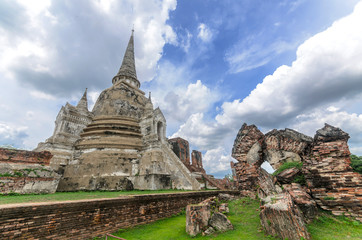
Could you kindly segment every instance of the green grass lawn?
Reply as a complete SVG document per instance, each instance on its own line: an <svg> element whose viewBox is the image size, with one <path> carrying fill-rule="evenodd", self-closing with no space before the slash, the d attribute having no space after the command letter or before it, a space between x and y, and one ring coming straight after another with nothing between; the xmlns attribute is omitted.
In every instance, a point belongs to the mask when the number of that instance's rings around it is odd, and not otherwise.
<svg viewBox="0 0 362 240"><path fill-rule="evenodd" d="M341 239L362 240L362 223L355 221L343 216L337 216L339 217L334 216L329 213L325 212L321 212L319 216L310 224L308 226L308 231L311 233L313 240L332 240L337 239L335 240Z"/></svg>
<svg viewBox="0 0 362 240"><path fill-rule="evenodd" d="M129 229L122 230L111 234L129 240L155 240L153 239L162 240L171 240L194 239L226 239L224 240L237 239L259 240L268 239L276 239L271 237L265 236L260 223L259 212L259 202L251 200L246 198L229 202L230 212L228 216L235 229L224 233L215 234L211 236L203 236L199 235L193 238L189 237L186 233L185 226L186 219L184 214L155 222L151 224L139 226ZM108 239L116 239L112 238L108 237Z"/></svg>
<svg viewBox="0 0 362 240"><path fill-rule="evenodd" d="M151 240L155 239L160 240L204 239L249 240L278 239L271 236L266 236L262 229L259 216L259 202L256 200L251 200L247 198L229 202L230 212L228 216L234 227L234 230L222 233L218 233L211 236L203 236L199 235L193 238L187 235L185 229L185 213L166 219L160 220L147 225L143 225L128 229L124 229L112 234L119 237L129 240ZM362 239L362 224L356 221L351 220L345 217L336 217L326 212L322 212L312 223L308 225L308 229L312 236L312 240L344 240L349 239L353 240ZM108 239L116 239L114 238L108 237Z"/></svg>
<svg viewBox="0 0 362 240"><path fill-rule="evenodd" d="M175 190L169 189L171 190L151 190L143 191L139 190L127 191L116 191L112 192L106 191L99 191L81 192L83 191L75 192L57 192L53 194L28 194L22 195L16 194L4 195L0 195L0 204L24 203L45 202L59 201L76 200L88 199L109 198L113 198L118 197L121 195L134 195L143 194L166 193L190 192L192 191L180 190Z"/></svg>

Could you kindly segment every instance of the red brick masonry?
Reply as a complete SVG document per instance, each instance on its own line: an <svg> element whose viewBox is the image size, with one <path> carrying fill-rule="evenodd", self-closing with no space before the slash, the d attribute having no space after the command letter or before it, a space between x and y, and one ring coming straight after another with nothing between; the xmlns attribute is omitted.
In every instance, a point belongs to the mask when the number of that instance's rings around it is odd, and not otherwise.
<svg viewBox="0 0 362 240"><path fill-rule="evenodd" d="M37 152L32 151L20 150L8 149L0 148L0 163L5 163L3 162L10 163L30 164L34 164L49 165L50 163L50 159L52 158L52 154L51 153L47 151Z"/></svg>
<svg viewBox="0 0 362 240"><path fill-rule="evenodd" d="M172 215L178 213L189 204L194 204L221 193L238 194L238 191L204 191L200 192L193 192L166 194L159 194L126 196L117 198L107 199L71 201L67 202L22 204L0 205L0 233L1 239L87 239L113 232L119 229L152 222Z"/></svg>

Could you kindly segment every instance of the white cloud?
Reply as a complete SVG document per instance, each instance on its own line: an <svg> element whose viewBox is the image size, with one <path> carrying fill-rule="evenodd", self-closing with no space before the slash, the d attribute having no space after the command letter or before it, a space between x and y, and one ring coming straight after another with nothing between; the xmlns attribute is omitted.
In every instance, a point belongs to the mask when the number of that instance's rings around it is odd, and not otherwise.
<svg viewBox="0 0 362 240"><path fill-rule="evenodd" d="M203 165L207 173L216 174L218 174L218 177L221 178L225 176L230 170L230 163L232 159L229 152L227 152L223 147L219 147L214 149L209 150L204 154L203 159Z"/></svg>
<svg viewBox="0 0 362 240"><path fill-rule="evenodd" d="M51 1L49 0L34 0L30 1L24 0L15 0L25 8L29 16L34 17L47 10L49 7L51 3Z"/></svg>
<svg viewBox="0 0 362 240"><path fill-rule="evenodd" d="M54 100L56 99L53 95L47 94L43 92L35 90L31 91L30 90L30 95L34 97L35 98L47 100Z"/></svg>
<svg viewBox="0 0 362 240"><path fill-rule="evenodd" d="M185 90L181 87L170 91L166 95L162 104L160 104L161 108L170 115L174 119L180 121L186 121L187 117L194 113L207 111L213 103L213 97L215 100L215 96L212 96L210 89L203 85L201 81L197 79L196 83L190 83Z"/></svg>
<svg viewBox="0 0 362 240"><path fill-rule="evenodd" d="M0 80L3 86L0 90L0 100L4 103L0 107L7 110L1 114L0 121L7 126L22 126L27 129L26 135L11 138L14 144L30 149L35 147L38 142L43 141L52 134L53 124L57 113L62 105L69 101L78 101L85 88L89 88L89 106L91 110L100 91L111 85L111 80L120 66L133 24L135 28L135 54L138 77L141 82L150 81L155 74L165 44L177 44L177 37L172 28L166 23L169 18L169 12L176 9L176 0L152 0L148 1L136 0L125 0L121 1L107 0L102 0L90 2L84 1L30 1L6 1L0 4L6 16L0 18ZM20 129L19 134L24 133L25 129ZM12 135L17 136L15 129Z"/></svg>
<svg viewBox="0 0 362 240"><path fill-rule="evenodd" d="M93 108L101 92L99 91L91 91L87 93L88 103L88 109L91 111Z"/></svg>
<svg viewBox="0 0 362 240"><path fill-rule="evenodd" d="M213 36L212 30L206 25L206 24L203 23L199 24L198 29L199 33L198 31L198 38L202 40L204 42L210 42L212 40Z"/></svg>
<svg viewBox="0 0 362 240"><path fill-rule="evenodd" d="M261 36L256 36L250 37L250 35L247 39L242 41L226 53L225 60L229 63L230 67L229 72L232 73L237 73L257 68L266 64L272 60L276 56L286 51L291 50L295 48L295 43L288 43L282 40L278 40L268 45L264 43L260 43L257 39Z"/></svg>
<svg viewBox="0 0 362 240"><path fill-rule="evenodd" d="M179 42L180 47L184 50L184 52L188 53L189 49L191 45L191 40L193 36L187 29L186 32L184 35L180 35L179 33L180 43Z"/></svg>
<svg viewBox="0 0 362 240"><path fill-rule="evenodd" d="M28 137L27 136L27 127L23 126L17 126L11 125L13 126L4 123L0 123L0 144L3 145L10 145L14 147L22 147L23 145L24 138Z"/></svg>
<svg viewBox="0 0 362 240"><path fill-rule="evenodd" d="M171 138L177 137L181 137L187 139L192 145L196 145L199 149L204 150L210 147L210 139L208 139L208 137L215 134L216 129L211 125L207 124L204 120L204 114L202 113L194 113L189 117L185 123L181 125L178 131L171 136Z"/></svg>
<svg viewBox="0 0 362 240"><path fill-rule="evenodd" d="M152 100L155 107L159 106L166 118L168 123L168 134L171 134L183 123L193 114L203 112L207 112L212 108L216 101L220 100L220 95L217 89L212 89L207 86L200 80L194 80L194 77L189 68L187 63L176 66L170 62L164 60L160 65L157 77L152 81L152 87L149 89L152 93Z"/></svg>
<svg viewBox="0 0 362 240"><path fill-rule="evenodd" d="M340 128L344 131L348 133L351 137L349 143L351 152L358 155L362 155L362 152L360 148L362 141L362 114L350 113L342 110L338 110L338 107L331 106L326 109L316 109L312 112L307 114L303 114L299 115L291 126L294 129L311 136L314 136L316 130L322 128L326 122L327 123Z"/></svg>
<svg viewBox="0 0 362 240"><path fill-rule="evenodd" d="M243 122L256 125L263 130L268 130L272 128L293 128L312 136L318 128L322 128L325 122L340 127L351 135L350 143L351 151L360 152L360 145L362 141L362 120L361 107L355 110L360 113L349 113L343 109L353 102L362 102L362 59L362 33L359 29L362 21L362 3L359 3L352 14L335 22L331 27L309 39L299 46L296 59L291 66L282 66L276 69L274 73L268 76L243 100L237 99L230 102L224 102L221 107L222 112L216 116L214 121L206 121L203 114L197 113L190 116L174 135L178 135L187 139L192 143L203 150L217 152L221 145L224 149L230 148L238 130ZM220 163L213 159L207 163L213 165L212 161L216 161L216 165ZM246 55L241 58L246 61ZM210 152L207 158L214 159L210 156ZM226 161L223 166L228 167Z"/></svg>
<svg viewBox="0 0 362 240"><path fill-rule="evenodd" d="M226 102L222 105L223 113L219 114L216 119L219 124L236 126L234 125L241 120L255 123L259 125L270 126L276 126L293 118L303 112L331 103L345 99L352 99L359 95L362 90L362 62L360 57L362 54L362 31L359 31L360 25L362 21L362 3L357 6L352 14L335 22L330 28L310 38L297 49L297 59L293 62L292 66L281 66L271 75L265 77L262 83L258 85L245 99L231 102Z"/></svg>
<svg viewBox="0 0 362 240"><path fill-rule="evenodd" d="M105 12L105 13L109 13L113 4L115 0L97 0L93 3L97 6L97 10L98 9Z"/></svg>
<svg viewBox="0 0 362 240"><path fill-rule="evenodd" d="M11 77L40 91L47 93L51 92L59 96L69 96L78 90L88 87L104 88L111 83L111 79L118 69L134 23L135 31L135 54L139 80L142 82L149 81L154 77L158 60L162 57L163 46L168 43L177 45L177 37L174 31L166 22L169 18L169 12L176 9L176 0L152 1L137 1L125 0L121 1L103 0L91 2L27 1L21 0L17 2L7 3L2 7L9 7L8 19L4 22L0 22L0 74ZM109 78L109 84L105 85L104 77Z"/></svg>

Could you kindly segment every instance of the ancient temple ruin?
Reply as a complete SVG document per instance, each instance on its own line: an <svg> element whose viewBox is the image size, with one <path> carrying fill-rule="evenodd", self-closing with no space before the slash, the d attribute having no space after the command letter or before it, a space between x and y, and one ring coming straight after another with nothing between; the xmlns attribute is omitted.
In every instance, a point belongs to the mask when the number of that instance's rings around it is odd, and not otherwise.
<svg viewBox="0 0 362 240"><path fill-rule="evenodd" d="M196 190L201 188L199 182L194 178L189 170L172 151L166 137L166 120L159 108L154 109L150 95L146 97L144 92L140 88L140 82L137 78L134 55L134 38L132 32L121 66L117 74L112 78L112 86L101 92L92 111L88 111L86 91L76 107L68 103L61 110L56 118L54 134L44 142L39 144L35 151L47 150L53 154L50 165L62 175L57 191L100 190L147 189L166 189L171 188Z"/></svg>
<svg viewBox="0 0 362 240"><path fill-rule="evenodd" d="M313 139L292 129L278 130L273 130L264 135L255 125L243 124L236 137L231 155L239 162L231 164L235 174L239 189L242 194L253 197L260 196L262 204L260 214L261 222L267 233L271 235L277 235L281 238L296 239L311 239L305 223L311 221L318 212L317 207L330 211L334 214L351 216L362 222L362 175L353 171L350 165L350 154L347 142L350 136L340 129L327 124L323 128L318 130ZM261 168L261 164L266 161L276 170L285 163L299 163L294 165L300 167L291 167L279 172L274 177Z"/></svg>
<svg viewBox="0 0 362 240"><path fill-rule="evenodd" d="M172 149L175 154L188 169L192 174L192 175L201 185L203 189L219 189L224 190L231 187L223 180L227 179L215 179L213 175L208 175L203 167L202 160L202 153L196 150L192 150L191 155L191 163L190 160L190 150L188 141L180 137L175 137L177 138L172 138L167 141L171 144Z"/></svg>

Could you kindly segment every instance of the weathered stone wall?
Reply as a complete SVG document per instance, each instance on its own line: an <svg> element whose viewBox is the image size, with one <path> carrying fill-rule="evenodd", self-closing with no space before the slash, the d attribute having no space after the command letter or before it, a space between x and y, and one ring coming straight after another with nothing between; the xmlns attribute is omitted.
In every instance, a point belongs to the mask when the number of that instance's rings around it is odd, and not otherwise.
<svg viewBox="0 0 362 240"><path fill-rule="evenodd" d="M27 177L0 177L0 185L1 193L5 194L13 192L14 193L24 194L39 193L53 193L56 191L59 180L59 178L55 177Z"/></svg>
<svg viewBox="0 0 362 240"><path fill-rule="evenodd" d="M198 203L212 196L216 196L220 193L238 194L237 192L223 191L209 191L205 192L197 192L166 194L159 194L130 196L108 199L54 203L22 204L22 206L16 205L0 205L0 236L5 239L77 239L88 239L97 236L116 231L121 228L125 228L137 225L149 223L162 218L169 217L179 212L189 204L193 204Z"/></svg>
<svg viewBox="0 0 362 240"><path fill-rule="evenodd" d="M318 130L314 140L314 145L309 158L306 159L304 165L307 184L311 191L313 197L319 206L326 210L330 210L334 214L339 215L344 214L353 216L362 221L362 175L356 172L353 172L350 166L350 152L347 143L349 135L338 128L326 124L324 128Z"/></svg>
<svg viewBox="0 0 362 240"><path fill-rule="evenodd" d="M56 173L62 174L66 165L68 164L72 157L72 153L74 149L74 145L76 141L80 139L80 134L83 130L91 121L93 116L91 112L88 111L87 94L87 89L83 96L78 103L76 107L68 103L61 107L59 112L55 121L55 126L54 130L53 135L44 142L39 143L37 148L33 150L38 152L46 150L51 152L53 156L49 165L58 172Z"/></svg>
<svg viewBox="0 0 362 240"><path fill-rule="evenodd" d="M40 152L35 152L22 150L4 149L0 149L0 193L11 193L11 192L24 194L27 193L52 193L56 191L60 176L53 171L49 166L50 160L52 158L52 154L46 151Z"/></svg>

